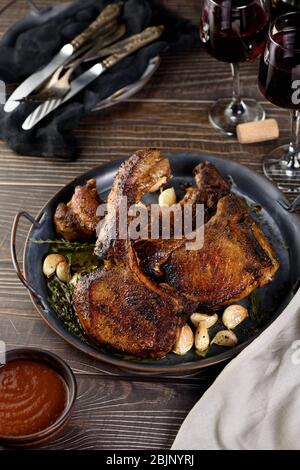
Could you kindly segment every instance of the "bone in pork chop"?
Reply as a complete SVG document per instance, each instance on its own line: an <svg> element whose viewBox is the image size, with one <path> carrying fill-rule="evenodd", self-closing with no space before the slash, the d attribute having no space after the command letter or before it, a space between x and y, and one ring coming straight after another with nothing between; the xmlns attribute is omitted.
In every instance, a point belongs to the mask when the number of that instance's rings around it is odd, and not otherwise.
<svg viewBox="0 0 300 470"><path fill-rule="evenodd" d="M207 162L203 162L195 168L195 175L196 187L189 189L187 195L181 202L185 203L190 201L205 204L204 246L199 250L187 250L185 246L185 240L140 240L133 244L140 261L140 265L146 274L152 278L165 283L180 297L195 303L199 306L214 309L230 304L248 296L253 290L267 284L273 280L279 266L276 256L269 242L257 224L251 217L249 208L245 200L230 192L230 185L223 178L213 165Z"/></svg>
<svg viewBox="0 0 300 470"><path fill-rule="evenodd" d="M202 162L194 168L195 181L196 185L188 187L185 195L179 203L182 207L186 204L192 205L192 212L194 221L192 230L196 229L195 219L196 207L197 204L202 204L204 208L204 220L206 224L216 212L218 200L230 193L230 183L224 179L215 166L208 162ZM166 240L162 239L154 240L149 239L147 240L137 240L134 244L134 248L138 255L140 262L140 266L145 273L152 278L156 278L163 277L164 274L161 268L173 251L186 243L184 239L178 240L174 239Z"/></svg>
<svg viewBox="0 0 300 470"><path fill-rule="evenodd" d="M204 245L201 250L193 251L186 250L184 245L173 250L165 263L161 268L165 277L165 281L177 294L208 308L218 308L223 305L227 305L246 297L255 289L271 282L279 268L279 264L271 246L261 230L249 214L249 208L245 200L232 193L219 200L216 213L205 226Z"/></svg>
<svg viewBox="0 0 300 470"><path fill-rule="evenodd" d="M185 240L143 240L140 244L129 240L113 240L111 229L115 221L110 214L105 217L96 246L96 252L102 259L106 259L104 268L87 275L75 286L73 297L75 310L83 328L95 342L121 352L141 357L162 357L172 350L178 332L198 304L214 309L241 299L258 287L266 284L272 280L279 266L277 259L267 239L251 217L245 200L231 193L229 185L211 164L203 163L195 170L196 187L188 189L185 199L181 203L202 201L206 206L205 243L200 251L188 251L185 247ZM158 189L170 176L169 162L156 150L149 149L137 152L121 166L115 178L108 202L117 205L122 196L128 196L128 205L139 202L144 193ZM151 266L152 279L141 267Z"/></svg>
<svg viewBox="0 0 300 470"><path fill-rule="evenodd" d="M89 336L97 343L118 351L139 357L150 357L157 358L165 356L172 348L175 342L178 330L182 327L187 317L182 315L183 305L170 294L164 292L152 282L140 278L138 264L134 267L126 262L117 261L107 263L104 269L98 269L89 275L85 276L75 289L73 299L77 315L81 324Z"/></svg>
<svg viewBox="0 0 300 470"><path fill-rule="evenodd" d="M113 240L111 228L114 221L108 213L101 228L95 252L110 259L105 264L104 269L97 270L86 276L76 285L73 295L74 307L82 327L95 342L121 352L140 357L161 357L170 352L175 342L178 331L186 320L190 308L166 290L151 281L141 270L130 240ZM170 177L170 168L168 160L161 155L159 151L150 149L136 153L121 166L115 178L108 201L117 205L123 195L128 197L128 205L138 202L146 192L157 190Z"/></svg>
<svg viewBox="0 0 300 470"><path fill-rule="evenodd" d="M117 208L119 206L121 198L127 196L127 203L129 207L139 202L145 193L154 192L158 190L167 181L171 174L170 164L167 158L163 157L159 151L155 149L146 149L135 152L128 160L123 163L118 171L113 183L111 191L108 197L107 204ZM95 254L102 259L106 257L110 249L112 250L111 256L115 256L117 248L114 245L114 228L116 221L112 214L108 214L105 218L100 229L96 245Z"/></svg>

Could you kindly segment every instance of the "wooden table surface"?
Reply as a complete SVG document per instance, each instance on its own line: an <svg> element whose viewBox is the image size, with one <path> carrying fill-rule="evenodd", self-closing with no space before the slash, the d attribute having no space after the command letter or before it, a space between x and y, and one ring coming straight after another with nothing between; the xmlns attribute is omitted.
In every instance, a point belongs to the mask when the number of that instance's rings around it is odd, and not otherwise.
<svg viewBox="0 0 300 470"><path fill-rule="evenodd" d="M0 140L0 339L5 341L8 348L27 346L41 347L56 353L66 360L76 373L79 389L75 413L65 433L48 448L55 449L165 449L170 447L184 418L219 372L221 368L186 377L152 378L128 374L91 359L74 349L53 333L37 314L26 291L15 275L10 258L9 245L12 220L17 211L24 209L35 215L55 192L78 175L105 162L122 157L129 157L136 149L149 146L168 151L203 151L237 161L260 173L262 157L276 145L287 142L289 132L288 112L274 107L264 100L257 87L257 60L241 66L243 95L254 97L261 101L269 117L278 118L281 131L280 142L243 146L238 143L235 138L224 137L208 123L207 112L215 98L229 96L231 91L231 80L229 66L211 58L199 48L176 56L164 57L160 68L147 86L132 98L110 109L84 119L76 133L78 140L78 157L74 162L17 155ZM199 15L199 0L165 0L165 4L198 23ZM24 2L20 2L0 16L0 29L1 35L15 21L23 16L27 9ZM20 257L29 226L24 223L19 229L18 246ZM41 6L61 2L50 0L38 0L36 5ZM5 5L7 0L0 0L0 8Z"/></svg>

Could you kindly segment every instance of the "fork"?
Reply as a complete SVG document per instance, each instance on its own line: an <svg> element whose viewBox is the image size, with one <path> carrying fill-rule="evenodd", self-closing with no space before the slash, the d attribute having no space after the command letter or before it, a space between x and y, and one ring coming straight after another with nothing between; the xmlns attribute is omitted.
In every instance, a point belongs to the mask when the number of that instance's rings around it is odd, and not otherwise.
<svg viewBox="0 0 300 470"><path fill-rule="evenodd" d="M46 101L55 97L60 98L64 96L67 92L69 88L70 84L69 83L71 76L75 69L80 63L82 59L78 59L78 60L74 62L73 66L68 68L60 79L60 76L65 67L63 65L58 68L51 77L50 79L43 88L41 92L31 97L27 97L25 101Z"/></svg>
<svg viewBox="0 0 300 470"><path fill-rule="evenodd" d="M130 37L116 43L109 47L104 48L97 52L96 51L96 47L93 47L92 51L88 51L84 56L79 58L68 65L66 70L64 74L60 77L61 73L67 67L63 64L52 76L50 80L39 94L33 96L34 101L47 101L53 99L61 99L69 92L70 88L70 79L73 73L78 66L85 62L92 61L117 53L119 49L124 47L131 42L131 37Z"/></svg>

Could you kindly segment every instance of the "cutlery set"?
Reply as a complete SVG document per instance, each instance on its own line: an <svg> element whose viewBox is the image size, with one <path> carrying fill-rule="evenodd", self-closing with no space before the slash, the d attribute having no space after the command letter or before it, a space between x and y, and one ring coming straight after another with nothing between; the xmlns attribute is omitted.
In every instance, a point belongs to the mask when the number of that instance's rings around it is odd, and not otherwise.
<svg viewBox="0 0 300 470"><path fill-rule="evenodd" d="M68 101L85 88L93 81L106 71L136 51L159 38L164 30L164 26L157 26L149 27L139 33L123 39L126 33L126 28L124 24L118 24L117 20L122 10L122 3L109 4L86 29L69 43L63 46L48 64L27 78L11 95L4 106L4 112L10 113L23 103L30 102L40 103L34 111L27 117L22 125L22 130L30 130L45 117L60 106ZM74 72L81 66L87 66L89 62L96 62L89 68L73 78Z"/></svg>
<svg viewBox="0 0 300 470"><path fill-rule="evenodd" d="M125 35L126 31L125 25L121 25L118 29L108 36L103 37L101 36L95 45L80 49L77 54L72 55L71 59L57 69L46 83L42 87L40 90L18 101L21 102L42 102L50 99L61 98L69 91L70 85L69 81L74 71L82 64L89 61L95 60L106 55L113 53L115 49L111 47L107 47L109 44L114 43L124 35ZM117 42L115 48L117 48L117 45L121 42Z"/></svg>

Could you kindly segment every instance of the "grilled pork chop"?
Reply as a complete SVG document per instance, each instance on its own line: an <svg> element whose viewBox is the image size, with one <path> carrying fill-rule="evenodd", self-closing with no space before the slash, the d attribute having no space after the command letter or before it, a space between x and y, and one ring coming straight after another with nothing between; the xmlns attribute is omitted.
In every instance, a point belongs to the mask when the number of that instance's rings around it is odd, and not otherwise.
<svg viewBox="0 0 300 470"><path fill-rule="evenodd" d="M195 171L196 187L188 190L185 199L194 202L203 201L206 205L205 242L203 248L195 252L185 250L185 240L143 240L140 245L129 240L113 240L111 229L115 221L110 214L106 216L100 232L95 252L106 260L104 269L95 271L85 277L76 285L73 296L74 306L81 324L87 333L95 342L121 352L141 357L162 357L172 350L178 332L198 304L212 308L231 303L247 295L254 289L271 281L279 267L278 262L269 243L250 215L246 201L231 193L228 184L210 164L202 163ZM128 196L128 204L137 203L145 192L156 190L170 177L169 163L158 151L149 149L137 152L121 167L115 178L108 201L116 205L122 196ZM152 280L142 268L146 264L152 267Z"/></svg>
<svg viewBox="0 0 300 470"><path fill-rule="evenodd" d="M196 188L190 188L183 202L195 202L205 204L204 246L199 250L193 251L185 249L185 240L140 240L133 244L140 261L140 265L144 272L154 280L162 281L170 287L178 296L202 307L214 309L230 304L248 296L253 290L267 284L272 281L279 267L279 263L273 250L265 236L250 214L249 208L245 200L230 192L230 185L223 178L213 165L207 162L202 162L195 169Z"/></svg>
<svg viewBox="0 0 300 470"><path fill-rule="evenodd" d="M177 294L208 308L218 308L223 305L227 305L237 301L247 296L255 289L267 284L272 281L279 267L278 261L269 243L261 230L250 215L248 205L244 199L232 193L219 200L216 213L205 226L204 245L199 251L187 251L184 245L172 251L162 268L165 277L165 281Z"/></svg>
<svg viewBox="0 0 300 470"><path fill-rule="evenodd" d="M193 230L196 229L195 219L196 205L201 203L204 207L204 220L206 224L216 212L219 199L229 194L231 187L230 183L224 179L215 166L208 162L202 162L195 167L194 172L196 186L191 186L186 189L186 194L179 203L179 205L191 204L193 209ZM164 274L162 270L162 266L166 261L171 253L178 248L185 244L185 240L178 240L174 239L166 240L162 239L152 240L150 238L146 240L139 240L134 243L134 248L138 255L140 262L140 266L145 273L152 278L163 278Z"/></svg>
<svg viewBox="0 0 300 470"><path fill-rule="evenodd" d="M123 163L118 171L113 183L111 191L108 197L107 203L117 208L120 204L121 198L127 197L127 205L129 207L139 202L145 193L154 192L164 185L170 176L171 172L169 161L156 149L147 149L137 151L128 160ZM108 214L105 218L99 232L95 250L95 254L102 259L106 257L111 248L111 256L115 256L117 248L114 244L114 233L116 220L113 214Z"/></svg>
<svg viewBox="0 0 300 470"><path fill-rule="evenodd" d="M186 313L184 316L182 303L147 279L141 279L138 266L133 267L126 262L117 261L108 263L103 269L98 269L85 277L76 287L73 295L73 299L78 318L85 331L96 343L106 346L111 349L139 357L148 357L157 358L165 356L172 348L175 342L177 333L186 321Z"/></svg>
<svg viewBox="0 0 300 470"><path fill-rule="evenodd" d="M107 258L104 269L97 270L86 276L76 285L73 295L74 307L82 327L95 342L121 352L140 357L149 357L158 358L164 356L172 349L178 332L185 322L189 311L189 306L167 290L153 282L142 272L130 240L114 240L112 236L112 228L115 222L109 213L105 218L100 233L95 252ZM149 149L144 151L139 151L121 166L115 178L108 202L117 205L123 195L128 197L128 206L139 201L146 192L157 190L170 177L170 168L168 160L161 155L159 151Z"/></svg>

